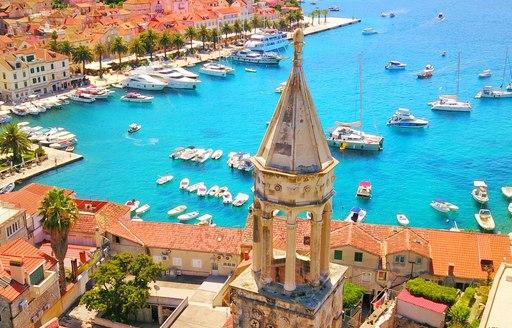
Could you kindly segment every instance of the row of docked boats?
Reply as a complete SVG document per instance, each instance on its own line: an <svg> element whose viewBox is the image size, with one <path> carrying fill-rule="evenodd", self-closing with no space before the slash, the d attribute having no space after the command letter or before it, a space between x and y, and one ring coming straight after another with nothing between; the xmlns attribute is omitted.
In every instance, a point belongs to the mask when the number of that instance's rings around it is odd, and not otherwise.
<svg viewBox="0 0 512 328"><path fill-rule="evenodd" d="M150 209L150 205L148 204L147 203L141 206L141 202L137 200L133 199L128 201L124 203L126 204L124 205L129 206L131 212L135 212L137 216L138 215L142 215L144 214ZM134 221L142 221L139 217L135 217L131 220Z"/></svg>
<svg viewBox="0 0 512 328"><path fill-rule="evenodd" d="M178 66L173 66L169 64L155 62L150 65L138 69L131 72L127 79L117 86L125 88L159 91L167 87L172 89L193 90L202 82L198 79L198 75Z"/></svg>
<svg viewBox="0 0 512 328"><path fill-rule="evenodd" d="M95 101L98 99L106 99L114 94L114 91L104 87L88 86L89 87L78 88L73 92L69 94L69 99L77 102L90 103Z"/></svg>
<svg viewBox="0 0 512 328"><path fill-rule="evenodd" d="M204 197L206 196L211 197L222 198L224 204L231 204L236 207L242 206L249 198L248 194L243 193L239 193L233 198L232 194L227 186L220 187L217 185L207 188L204 182L199 182L191 185L189 178L185 178L181 180L179 188L182 190L186 190L190 193L196 193L200 197Z"/></svg>
<svg viewBox="0 0 512 328"><path fill-rule="evenodd" d="M50 109L62 109L63 106L69 104L69 97L61 95L44 99L37 100L33 100L18 105L14 105L11 109L12 113L18 116L37 115L45 112ZM10 122L9 116L2 111L2 123Z"/></svg>
<svg viewBox="0 0 512 328"><path fill-rule="evenodd" d="M240 152L230 152L228 155L227 165L231 168L235 168L241 171L244 171L249 172L253 170L253 165L251 161L251 157L250 153Z"/></svg>
<svg viewBox="0 0 512 328"><path fill-rule="evenodd" d="M180 159L186 161L191 160L199 163L203 163L209 159L218 160L223 155L223 151L220 149L214 151L212 148L207 149L201 148L197 148L193 146L186 147L188 148L182 147L177 147L169 156L170 158L175 159Z"/></svg>
<svg viewBox="0 0 512 328"><path fill-rule="evenodd" d="M17 124L20 126L20 131L26 133L29 140L34 143L39 144L53 148L58 149L64 149L68 151L74 150L73 144L74 146L78 141L75 135L64 128L60 127L45 128L41 126L30 127L27 122L21 122Z"/></svg>

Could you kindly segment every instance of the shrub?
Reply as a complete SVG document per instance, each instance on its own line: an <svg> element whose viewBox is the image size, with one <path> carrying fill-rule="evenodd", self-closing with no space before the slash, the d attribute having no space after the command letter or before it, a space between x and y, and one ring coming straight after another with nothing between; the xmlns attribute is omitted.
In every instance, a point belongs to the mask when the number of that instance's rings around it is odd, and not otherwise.
<svg viewBox="0 0 512 328"><path fill-rule="evenodd" d="M463 295L459 300L457 304L458 305L468 306L469 307L473 298L474 298L476 290L472 287L467 287Z"/></svg>
<svg viewBox="0 0 512 328"><path fill-rule="evenodd" d="M407 288L410 293L415 296L422 297L437 302L443 303L451 306L456 303L457 297L457 289L454 288L441 286L433 282L427 281L421 278L418 278L407 281Z"/></svg>
<svg viewBox="0 0 512 328"><path fill-rule="evenodd" d="M342 308L349 309L355 306L361 299L365 293L365 289L363 287L353 284L349 282L345 282L344 285L343 306L344 307Z"/></svg>
<svg viewBox="0 0 512 328"><path fill-rule="evenodd" d="M448 315L450 319L451 323L450 326L459 327L465 327L470 314L470 310L467 306L459 305L454 305L450 310Z"/></svg>

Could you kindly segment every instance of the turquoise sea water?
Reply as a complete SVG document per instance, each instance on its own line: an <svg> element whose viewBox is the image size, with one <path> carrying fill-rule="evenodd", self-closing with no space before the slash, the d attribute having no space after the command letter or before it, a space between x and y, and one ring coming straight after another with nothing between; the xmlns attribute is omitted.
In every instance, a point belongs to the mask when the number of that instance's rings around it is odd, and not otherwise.
<svg viewBox="0 0 512 328"><path fill-rule="evenodd" d="M344 152L331 148L333 154L340 162L336 169L334 218L344 219L352 206L363 206L368 212L366 223L396 224L396 213L401 212L408 216L412 226L442 228L450 228L455 220L461 229L478 229L473 215L480 207L470 196L474 179L484 179L489 186L490 201L488 205L494 215L498 231L512 231L512 220L500 187L512 184L512 127L510 123L511 99L471 99L483 85L501 85L506 49L510 42L512 11L508 2L495 0L482 3L471 1L343 1L320 0L316 6L305 4L305 12L338 4L342 10L328 15L362 18L362 23L306 37L304 71L325 131L337 121L358 120L359 98L358 52L363 56L363 83L364 131L374 133L376 128L385 138L383 151L376 153ZM151 209L143 216L144 220L177 222L166 215L167 210L184 203L189 209L212 214L218 226L244 227L249 201L242 209L224 205L220 199L203 199L178 189L179 181L186 176L194 183L203 180L208 187L214 184L227 185L234 196L238 191L251 194L252 174L233 171L226 165L227 153L234 151L256 152L279 98L273 89L288 78L292 62L288 59L278 67L256 67L257 73L246 73L241 65L234 65L237 75L223 79L200 75L203 82L195 92L169 90L156 93L153 104L135 104L118 101L122 91L108 101L99 100L92 104L74 104L61 111L51 111L30 120L32 125L63 126L76 134L79 141L75 151L84 155L85 160L35 178L30 181L73 189L80 198L104 199L123 203L133 197L151 205ZM460 99L473 101L473 113L433 113L425 103L435 100L439 94L455 94L457 71L457 54L461 51ZM203 148L223 149L225 154L220 161L208 161L203 164L170 160L168 155L175 147L190 145ZM430 128L418 131L405 131L387 127L386 122L397 107L408 107L414 115L430 119ZM428 206L433 197L441 197L461 207L457 213L441 214ZM357 186L363 179L373 183L373 198L367 202L354 198ZM405 72L386 72L383 66L390 60L398 60L408 64ZM427 64L435 65L434 77L426 80L416 80L416 73ZM162 187L155 184L158 175L174 174L174 180ZM476 74L488 68L493 69L493 77L480 81ZM143 128L130 136L126 131L131 122L139 122ZM360 34L363 27L372 27L381 33L369 36ZM380 18L380 11L394 11L396 18ZM436 18L441 10L447 18L440 23ZM507 68L505 85L511 78ZM440 55L443 50L449 52L445 58ZM285 54L293 55L290 46Z"/></svg>

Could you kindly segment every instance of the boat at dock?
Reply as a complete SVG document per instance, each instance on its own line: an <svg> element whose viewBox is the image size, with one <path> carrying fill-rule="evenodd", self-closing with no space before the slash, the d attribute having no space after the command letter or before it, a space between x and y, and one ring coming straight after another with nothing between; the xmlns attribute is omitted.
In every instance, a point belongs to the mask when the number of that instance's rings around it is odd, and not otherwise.
<svg viewBox="0 0 512 328"><path fill-rule="evenodd" d="M135 210L136 214L139 215L146 213L150 208L150 205L149 204L145 204L141 206Z"/></svg>
<svg viewBox="0 0 512 328"><path fill-rule="evenodd" d="M200 222L195 223L195 225L201 225L210 226L212 227L217 225L215 224L214 224L212 219L212 215L208 214L204 214L196 219Z"/></svg>
<svg viewBox="0 0 512 328"><path fill-rule="evenodd" d="M477 222L481 228L487 231L491 231L495 229L495 223L493 219L493 217L490 210L488 209L481 209L480 208L479 213L475 214L474 215Z"/></svg>
<svg viewBox="0 0 512 328"><path fill-rule="evenodd" d="M187 189L189 185L190 182L188 178L185 178L181 180L179 188L182 189Z"/></svg>
<svg viewBox="0 0 512 328"><path fill-rule="evenodd" d="M225 77L229 74L233 75L234 73L235 75L235 69L229 66L221 64L220 62L209 62L204 64L203 64L199 71L204 74L214 76L221 77Z"/></svg>
<svg viewBox="0 0 512 328"><path fill-rule="evenodd" d="M192 73L184 69L176 67L170 67L162 65L155 63L141 69L148 75L157 79L162 80L167 83L167 87L174 89L178 89L193 90L197 88L201 81L197 79L197 74Z"/></svg>
<svg viewBox="0 0 512 328"><path fill-rule="evenodd" d="M79 91L72 92L74 93L69 94L69 99L73 100L74 101L88 103L94 102L96 99L92 96L90 94L81 92Z"/></svg>
<svg viewBox="0 0 512 328"><path fill-rule="evenodd" d="M402 213L399 213L396 215L398 223L404 226L407 226L410 222L406 215Z"/></svg>
<svg viewBox="0 0 512 328"><path fill-rule="evenodd" d="M244 193L238 193L235 197L232 203L233 206L238 207L242 206L249 198L249 195Z"/></svg>
<svg viewBox="0 0 512 328"><path fill-rule="evenodd" d="M130 76L122 83L123 87L135 89L158 91L163 90L167 85L167 83L155 78L150 76L147 74L138 74Z"/></svg>
<svg viewBox="0 0 512 328"><path fill-rule="evenodd" d="M225 204L231 204L233 202L232 195L229 191L227 191L222 194L223 202Z"/></svg>
<svg viewBox="0 0 512 328"><path fill-rule="evenodd" d="M196 192L201 185L204 185L204 182L198 182L200 183L196 183L187 187L187 191L190 192Z"/></svg>
<svg viewBox="0 0 512 328"><path fill-rule="evenodd" d="M244 48L254 51L261 52L268 52L277 50L288 46L289 42L286 37L285 33L284 33L276 29L265 28L267 29L262 29L256 33L252 34L249 40L244 44Z"/></svg>
<svg viewBox="0 0 512 328"><path fill-rule="evenodd" d="M199 212L198 211L194 211L192 212L183 214L178 216L177 219L181 222L185 222L190 220L198 216L199 214Z"/></svg>
<svg viewBox="0 0 512 328"><path fill-rule="evenodd" d="M219 186L217 185L215 185L208 189L208 190L206 194L208 196L215 196L215 195L218 191L219 190Z"/></svg>
<svg viewBox="0 0 512 328"><path fill-rule="evenodd" d="M167 213L169 216L173 216L179 214L183 212L187 209L187 206L185 205L180 205L174 208L169 210Z"/></svg>
<svg viewBox="0 0 512 328"><path fill-rule="evenodd" d="M140 201L133 199L126 202L125 201L125 205L130 207L130 211L135 211L140 205Z"/></svg>
<svg viewBox="0 0 512 328"><path fill-rule="evenodd" d="M211 159L216 160L221 159L219 158L223 155L223 151L221 149L217 149L219 150L216 150L212 153L211 158Z"/></svg>
<svg viewBox="0 0 512 328"><path fill-rule="evenodd" d="M236 62L248 63L266 65L275 65L279 64L281 60L288 58L289 57L281 56L274 52L256 52L249 49L240 49L242 50L237 50L233 52L230 56L231 59ZM253 72L252 69L249 68L250 72ZM248 71L247 67L245 71Z"/></svg>
<svg viewBox="0 0 512 328"><path fill-rule="evenodd" d="M134 92L129 92L125 95L121 96L121 100L129 102L147 103L151 102L155 98L152 96L148 96L144 95Z"/></svg>
<svg viewBox="0 0 512 328"><path fill-rule="evenodd" d="M13 191L15 187L15 182L11 182L6 184L1 187L0 188L0 194L5 194Z"/></svg>

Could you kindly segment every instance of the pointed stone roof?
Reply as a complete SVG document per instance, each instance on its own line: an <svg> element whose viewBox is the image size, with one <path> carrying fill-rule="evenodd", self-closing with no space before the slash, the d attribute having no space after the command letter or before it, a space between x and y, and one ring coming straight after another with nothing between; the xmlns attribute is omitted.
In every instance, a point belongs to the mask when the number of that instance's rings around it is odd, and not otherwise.
<svg viewBox="0 0 512 328"><path fill-rule="evenodd" d="M294 52L293 67L285 87L261 144L254 160L266 168L292 174L309 174L318 173L328 166L337 162L332 156L328 147L322 127L306 81L302 65L302 48L304 44L304 35L302 29L298 28L294 33L293 40Z"/></svg>

